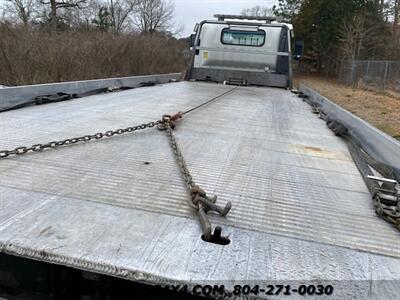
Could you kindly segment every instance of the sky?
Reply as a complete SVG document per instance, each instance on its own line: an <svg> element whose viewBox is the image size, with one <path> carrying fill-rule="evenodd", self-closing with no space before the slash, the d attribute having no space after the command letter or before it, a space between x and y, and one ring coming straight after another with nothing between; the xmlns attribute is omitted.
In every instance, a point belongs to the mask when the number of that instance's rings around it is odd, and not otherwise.
<svg viewBox="0 0 400 300"><path fill-rule="evenodd" d="M213 14L239 14L244 9L253 7L257 5L271 7L279 1L275 0L202 0L175 0L175 23L178 27L183 25L184 29L180 36L187 36L191 34L195 24L200 22L205 19L214 19Z"/></svg>
<svg viewBox="0 0 400 300"><path fill-rule="evenodd" d="M247 8L251 8L257 5L271 7L279 2L276 0L172 0L175 4L175 9L174 22L177 28L183 26L183 31L179 33L179 36L184 37L189 36L192 32L195 24L207 19L214 19L213 14L240 14L243 9ZM0 0L0 5L6 2L4 0Z"/></svg>

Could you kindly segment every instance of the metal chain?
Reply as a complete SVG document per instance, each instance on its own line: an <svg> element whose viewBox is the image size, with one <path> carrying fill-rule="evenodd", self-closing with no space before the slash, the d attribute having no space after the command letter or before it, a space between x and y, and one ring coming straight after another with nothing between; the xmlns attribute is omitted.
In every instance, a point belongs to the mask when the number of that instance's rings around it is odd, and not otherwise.
<svg viewBox="0 0 400 300"><path fill-rule="evenodd" d="M195 187L195 184L189 171L183 156L179 148L176 140L172 132L172 128L176 127L175 126L175 122L179 119L183 117L181 113L177 113L177 114L173 116L165 115L163 117L163 121L158 126L158 130L165 130L170 140L172 149L176 158L178 164L185 181L186 185L189 190ZM190 201L189 205L195 208Z"/></svg>
<svg viewBox="0 0 400 300"><path fill-rule="evenodd" d="M173 116L165 115L160 120L122 129L111 130L104 132L56 141L43 144L37 144L30 146L21 146L11 150L0 150L0 159L15 155L20 155L25 154L31 151L35 152L42 151L49 148L56 148L61 146L74 144L82 142L87 142L93 139L97 140L106 137L111 137L115 135L119 135L157 126L158 130L164 130L169 138L172 149L190 194L189 206L198 211L200 221L204 232L203 239L209 242L225 245L229 243L229 239L222 236L222 230L220 226L215 227L214 233L212 233L212 227L207 217L208 211L214 211L223 216L225 216L230 210L232 205L230 201L223 207L216 205L217 196L209 197L203 189L196 185L188 169L182 153L174 136L172 130L175 126L175 123L185 115L200 108L205 105L220 98L238 88L236 87L215 97L193 108L188 110L183 113L179 112Z"/></svg>
<svg viewBox="0 0 400 300"><path fill-rule="evenodd" d="M86 135L74 138L70 138L58 141L54 141L44 144L37 144L30 146L19 146L14 149L10 150L0 150L0 159L5 158L12 155L21 155L32 151L36 152L44 150L48 148L56 148L65 145L73 144L81 142L87 142L93 139L97 140L106 137L111 137L115 135L115 134L120 135L122 134L154 127L165 121L161 120L156 121L147 123L122 129L110 130L102 133L98 133L91 135ZM180 117L200 108L201 107L226 95L234 91L237 87L232 89L217 96L212 98L205 102L182 113L179 113Z"/></svg>
<svg viewBox="0 0 400 300"><path fill-rule="evenodd" d="M145 129L154 127L163 121L159 120L158 121L152 122L147 123L122 129L111 130L90 135L86 135L73 138L70 138L58 141L54 141L43 144L37 144L30 146L21 146L16 148L12 150L0 150L0 159L2 159L12 155L20 155L25 154L31 151L36 152L44 150L50 148L55 148L66 145L74 144L82 142L87 142L91 140L98 140L105 137L111 137L115 135L119 135Z"/></svg>
<svg viewBox="0 0 400 300"><path fill-rule="evenodd" d="M222 97L233 92L234 91L239 88L238 86L236 87L231 89L217 96L210 99L209 100L202 103L201 104L194 107L185 111L183 114L184 115L185 115L202 107L216 100L217 100Z"/></svg>
<svg viewBox="0 0 400 300"><path fill-rule="evenodd" d="M230 201L223 207L216 204L217 196L215 195L211 197L206 194L206 192L195 183L187 167L187 165L172 130L175 126L176 122L183 117L183 113L178 112L178 113L172 116L166 115L163 116L162 121L158 126L159 131L164 129L170 141L171 147L173 150L175 157L184 179L188 190L190 194L190 197L188 202L189 206L198 211L199 217L203 230L204 235L203 236L204 240L219 244L225 244L230 242L226 237L221 237L222 231L220 226L216 227L213 234L212 231L212 227L207 217L207 213L210 211L216 212L222 216L224 216L228 214L232 206Z"/></svg>
<svg viewBox="0 0 400 300"><path fill-rule="evenodd" d="M13 155L20 155L25 154L31 151L36 152L44 150L48 148L57 148L61 146L75 144L81 142L87 142L93 139L97 140L106 137L111 137L115 135L119 135L157 126L158 130L164 130L169 138L171 146L190 194L189 206L198 211L204 234L204 240L220 244L224 244L227 239L221 236L222 230L218 225L212 235L212 227L207 217L207 211L214 211L225 217L231 208L231 202L228 202L224 208L216 205L217 196L210 197L206 195L205 191L196 185L188 169L184 158L172 131L175 126L175 122L183 117L183 113L178 113L172 116L164 115L160 120L122 129L111 130L104 132L56 141L54 141L44 144L36 144L29 147L25 146L21 146L11 150L0 150L0 159Z"/></svg>

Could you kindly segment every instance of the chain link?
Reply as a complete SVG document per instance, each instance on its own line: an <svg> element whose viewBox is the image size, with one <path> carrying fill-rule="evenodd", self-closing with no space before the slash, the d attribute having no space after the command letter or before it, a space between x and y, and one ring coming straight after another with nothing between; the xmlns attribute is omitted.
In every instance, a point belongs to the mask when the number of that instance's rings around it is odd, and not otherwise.
<svg viewBox="0 0 400 300"><path fill-rule="evenodd" d="M169 116L165 116L162 118L164 118L166 122L161 124L157 127L161 130L165 130L170 141L171 146L175 156L177 163L180 168L182 174L186 185L188 189L189 190L193 189L196 185L187 167L186 161L185 160L174 136L172 132L172 128L175 127L175 122L171 121ZM197 209L197 205L196 207L191 201L189 201L189 205L193 208Z"/></svg>
<svg viewBox="0 0 400 300"><path fill-rule="evenodd" d="M27 146L20 146L12 150L0 150L0 159L8 157L14 155L20 155L25 154L31 151L35 152L42 151L49 148L56 148L61 146L74 144L83 142L87 142L93 140L98 140L107 137L109 138L115 135L121 135L123 134L154 127L160 124L163 121L159 120L158 121L152 122L147 123L121 129L111 130L105 132L101 132L90 135L86 135L62 140L58 141L54 141L43 144L36 144L29 147Z"/></svg>
<svg viewBox="0 0 400 300"><path fill-rule="evenodd" d="M182 113L178 113L173 116L169 116L167 115L163 116L163 122L159 124L158 129L165 130L170 141L171 147L186 184L188 190L190 194L190 197L188 202L189 206L198 211L200 221L204 232L203 237L204 240L210 242L224 245L230 242L226 237L221 236L222 230L220 226L215 227L214 233L212 233L212 227L210 222L207 217L207 213L210 211L214 211L223 216L228 214L232 205L230 201L223 207L216 204L217 198L215 195L211 197L206 194L206 192L195 183L191 175L181 151L172 130L175 126L175 124L183 115Z"/></svg>
<svg viewBox="0 0 400 300"><path fill-rule="evenodd" d="M119 135L157 126L158 129L165 131L170 141L171 146L190 194L190 199L188 202L190 206L198 211L199 216L203 230L203 240L218 244L225 245L230 242L228 238L221 236L222 230L220 226L215 227L214 233L212 233L212 228L207 216L208 211L214 211L224 216L231 210L231 202L228 202L225 207L221 207L216 204L217 196L208 197L203 189L196 185L188 169L184 158L172 131L176 122L188 113L198 109L207 104L220 98L236 89L236 87L193 108L183 113L179 112L173 116L165 115L160 120L122 129L111 130L90 135L86 135L57 141L53 141L43 144L35 144L31 146L21 146L11 150L0 150L0 159L15 155L20 155L25 154L31 151L35 152L42 151L49 148L56 148L67 145L101 139L105 137L111 138L115 135Z"/></svg>

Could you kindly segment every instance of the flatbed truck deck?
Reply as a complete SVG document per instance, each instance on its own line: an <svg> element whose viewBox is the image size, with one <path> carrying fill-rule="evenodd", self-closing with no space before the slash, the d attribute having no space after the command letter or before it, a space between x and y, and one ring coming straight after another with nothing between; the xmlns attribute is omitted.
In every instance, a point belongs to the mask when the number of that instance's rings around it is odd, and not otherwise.
<svg viewBox="0 0 400 300"><path fill-rule="evenodd" d="M112 129L159 119L163 114L186 110L216 96L232 91L180 120L174 131L193 177L207 192L218 195L220 203L232 202L232 211L225 218L210 216L212 223L221 225L231 243L224 246L208 243L200 238L202 231L195 211L187 205L187 193L166 136L155 128L115 137L52 149L0 160L0 252L17 256L153 285L185 284L193 286L211 282L232 288L237 283L262 284L268 282L335 281L346 282L351 287L351 294L362 299L369 293L391 297L398 291L397 281L400 276L400 245L399 232L375 214L371 197L349 153L345 142L326 127L325 123L313 114L310 106L295 95L283 89L260 87L235 87L218 84L184 81L88 97L40 106L33 106L1 113L1 148L12 148L22 144L33 144ZM367 290L371 279L386 283ZM341 288L336 295L348 296L350 289Z"/></svg>

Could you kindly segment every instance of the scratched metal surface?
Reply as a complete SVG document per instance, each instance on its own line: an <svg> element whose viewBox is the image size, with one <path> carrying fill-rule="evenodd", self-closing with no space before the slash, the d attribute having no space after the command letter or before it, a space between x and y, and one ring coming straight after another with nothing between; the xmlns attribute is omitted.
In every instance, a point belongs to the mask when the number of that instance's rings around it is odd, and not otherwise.
<svg viewBox="0 0 400 300"><path fill-rule="evenodd" d="M241 87L219 100L189 115L176 127L175 134L194 178L207 192L217 194L221 204L231 200L234 206L227 218L212 217L213 224L222 224L225 232L230 235L231 244L224 247L203 242L197 216L187 205L187 195L165 133L152 129L117 137L7 159L0 161L0 251L31 257L150 283L171 282L251 282L269 280L362 280L368 283L369 295L359 283L348 282L358 288L360 299L378 292L383 288L376 286L371 291L369 279L398 280L400 276L400 233L375 215L369 194L343 142L330 131L299 98L282 89ZM31 107L0 114L0 148L11 148L23 144L27 145L129 126L158 119L163 114L188 109L233 87L213 84L181 82L91 97L37 107ZM398 292L398 281L390 281L385 293L388 298ZM346 288L341 291L348 297L350 292Z"/></svg>

